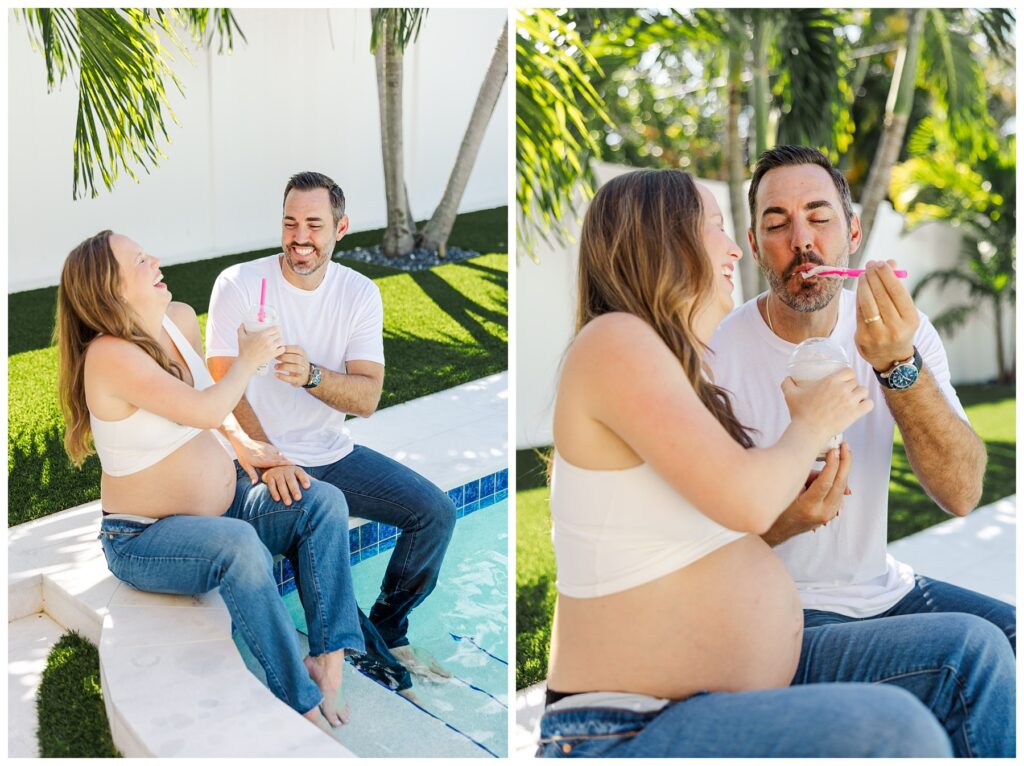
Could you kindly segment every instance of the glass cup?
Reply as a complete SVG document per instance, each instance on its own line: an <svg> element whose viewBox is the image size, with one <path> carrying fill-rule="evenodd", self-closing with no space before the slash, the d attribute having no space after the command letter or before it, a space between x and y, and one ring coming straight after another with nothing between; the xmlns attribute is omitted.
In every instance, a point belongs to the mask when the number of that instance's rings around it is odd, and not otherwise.
<svg viewBox="0 0 1024 766"><path fill-rule="evenodd" d="M261 318L261 310L259 305L252 305L247 313L243 323L247 332L252 333L257 333L280 325L277 312L271 305L264 305L262 309L262 321ZM269 362L260 365L255 372L256 375L263 376L267 374L269 369Z"/></svg>
<svg viewBox="0 0 1024 766"><path fill-rule="evenodd" d="M809 338L796 346L790 357L787 367L787 373L796 383L815 381L851 366L844 349L836 342L828 338ZM831 437L819 454L818 460L823 461L828 451L839 447L843 439L841 433Z"/></svg>

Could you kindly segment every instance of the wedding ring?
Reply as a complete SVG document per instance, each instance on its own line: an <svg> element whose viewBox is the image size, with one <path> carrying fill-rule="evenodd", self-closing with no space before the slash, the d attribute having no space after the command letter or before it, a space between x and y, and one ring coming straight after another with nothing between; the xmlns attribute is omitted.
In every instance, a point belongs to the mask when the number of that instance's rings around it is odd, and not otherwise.
<svg viewBox="0 0 1024 766"><path fill-rule="evenodd" d="M878 321L882 318L881 317L880 315L874 315L876 316L865 318L864 320L865 324L869 324L873 322Z"/></svg>

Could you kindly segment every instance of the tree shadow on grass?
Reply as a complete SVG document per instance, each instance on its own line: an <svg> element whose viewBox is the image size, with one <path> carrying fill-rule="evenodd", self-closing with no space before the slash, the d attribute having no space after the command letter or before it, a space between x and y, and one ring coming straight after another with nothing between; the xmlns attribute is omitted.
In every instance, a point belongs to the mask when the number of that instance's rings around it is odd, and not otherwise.
<svg viewBox="0 0 1024 766"><path fill-rule="evenodd" d="M465 296L432 271L410 273L413 280L434 303L464 329L479 345L491 345L495 339L490 330L482 324L481 319L490 321L507 329L508 317L507 313L487 308Z"/></svg>
<svg viewBox="0 0 1024 766"><path fill-rule="evenodd" d="M44 434L36 434L27 447L22 444L12 445L9 450L8 503L8 526L19 524L98 499L101 472L98 458L94 455L86 459L81 469L75 468L64 451L63 429L52 429Z"/></svg>
<svg viewBox="0 0 1024 766"><path fill-rule="evenodd" d="M556 593L553 578L542 574L536 581L516 585L516 688L521 689L546 678L554 606Z"/></svg>

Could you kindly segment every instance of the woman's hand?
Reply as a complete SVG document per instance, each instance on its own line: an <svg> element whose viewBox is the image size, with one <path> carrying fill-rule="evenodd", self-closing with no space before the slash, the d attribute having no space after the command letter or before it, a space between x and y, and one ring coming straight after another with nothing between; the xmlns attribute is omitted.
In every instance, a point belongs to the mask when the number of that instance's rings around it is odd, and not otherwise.
<svg viewBox="0 0 1024 766"><path fill-rule="evenodd" d="M844 369L818 380L797 382L789 376L782 382L782 391L794 423L801 422L815 431L824 441L841 432L873 409L873 403L868 397L868 389L859 385L851 368Z"/></svg>
<svg viewBox="0 0 1024 766"><path fill-rule="evenodd" d="M271 361L284 351L284 346L281 341L280 328L276 326L257 332L248 332L243 324L239 326L237 333L238 341L238 359L249 365L254 370L263 364Z"/></svg>
<svg viewBox="0 0 1024 766"><path fill-rule="evenodd" d="M232 440L232 445L235 451L238 462L248 475L255 486L259 481L259 474L256 469L290 465L291 461L286 457L274 446L265 442L250 439L240 440Z"/></svg>

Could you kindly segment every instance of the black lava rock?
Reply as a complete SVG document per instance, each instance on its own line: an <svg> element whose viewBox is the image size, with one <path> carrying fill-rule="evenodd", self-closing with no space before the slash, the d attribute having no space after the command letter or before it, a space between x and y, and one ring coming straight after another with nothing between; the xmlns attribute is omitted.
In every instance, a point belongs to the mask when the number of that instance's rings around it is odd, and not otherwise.
<svg viewBox="0 0 1024 766"><path fill-rule="evenodd" d="M382 246L378 245L367 248L355 248L351 250L339 251L334 254L334 260L342 261L351 260L378 265L405 271L417 271L426 270L449 263L460 261L479 256L479 252L459 248L451 246L447 247L445 258L438 258L438 251L424 248L416 248L408 255L403 257L391 258L384 255Z"/></svg>

